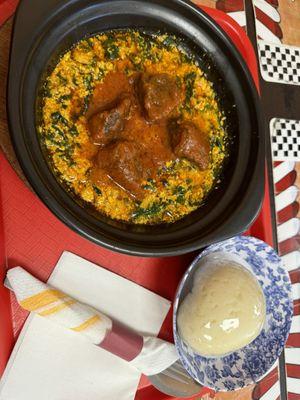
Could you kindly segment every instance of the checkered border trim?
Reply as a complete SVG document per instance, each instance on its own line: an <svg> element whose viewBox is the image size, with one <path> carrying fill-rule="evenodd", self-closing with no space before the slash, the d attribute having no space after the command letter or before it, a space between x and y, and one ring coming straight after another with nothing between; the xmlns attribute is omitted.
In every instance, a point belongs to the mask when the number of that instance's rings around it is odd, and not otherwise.
<svg viewBox="0 0 300 400"><path fill-rule="evenodd" d="M278 161L291 160L300 161L300 121L296 120L292 120L273 118L270 123L270 127L271 143L273 159L274 161Z"/></svg>
<svg viewBox="0 0 300 400"><path fill-rule="evenodd" d="M262 41L258 41L258 45L260 57L260 67L262 76L266 81L282 83L296 85L300 85L300 48L291 46L273 44Z"/></svg>

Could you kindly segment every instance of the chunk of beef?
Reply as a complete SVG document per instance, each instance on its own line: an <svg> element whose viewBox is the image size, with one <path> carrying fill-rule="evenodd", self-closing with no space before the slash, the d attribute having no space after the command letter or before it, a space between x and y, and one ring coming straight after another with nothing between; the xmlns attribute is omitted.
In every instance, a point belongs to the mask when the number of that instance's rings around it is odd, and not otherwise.
<svg viewBox="0 0 300 400"><path fill-rule="evenodd" d="M105 77L103 81L95 86L89 105L87 112L87 116L88 118L96 113L111 109L115 106L116 100L126 93L130 94L133 90L132 85L129 81L127 75L121 72L109 72Z"/></svg>
<svg viewBox="0 0 300 400"><path fill-rule="evenodd" d="M125 125L125 121L130 117L131 105L131 100L129 97L125 97L118 102L113 108L107 111L103 111L95 114L89 119L88 123L88 127L94 144L99 145L104 145L113 140L117 139L119 135L124 129Z"/></svg>
<svg viewBox="0 0 300 400"><path fill-rule="evenodd" d="M142 152L140 147L137 143L123 140L113 143L99 150L96 160L96 167L106 171L107 175L119 186L134 197L135 199L142 200L144 196L144 191L141 186L142 181L146 176L141 160L142 156Z"/></svg>
<svg viewBox="0 0 300 400"><path fill-rule="evenodd" d="M141 77L139 86L141 102L147 119L148 121L153 122L158 121L169 116L182 100L182 94L176 83L176 80L168 74L160 73L162 74L155 74L151 75L145 74Z"/></svg>
<svg viewBox="0 0 300 400"><path fill-rule="evenodd" d="M210 144L207 135L203 134L196 125L188 121L180 123L173 121L169 126L169 130L171 135L171 139L174 153L179 157L186 158L191 161L198 165L200 169L204 170L208 168L210 159Z"/></svg>

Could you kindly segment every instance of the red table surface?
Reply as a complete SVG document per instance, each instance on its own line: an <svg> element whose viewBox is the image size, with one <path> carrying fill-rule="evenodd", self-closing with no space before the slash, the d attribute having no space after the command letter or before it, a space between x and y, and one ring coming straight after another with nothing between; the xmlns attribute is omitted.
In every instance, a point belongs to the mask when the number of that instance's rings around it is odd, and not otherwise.
<svg viewBox="0 0 300 400"><path fill-rule="evenodd" d="M133 281L166 298L172 300L179 281L195 254L188 254L180 257L162 258L139 258L111 252L88 241L72 231L56 218L43 204L24 184L18 177L1 152L0 155L1 200L0 204L0 281L2 282L6 269L18 265L22 266L42 280L47 280L63 251L67 250L87 259ZM27 314L18 308L14 299L0 283L0 375L4 369L16 337L16 333L20 330ZM224 13L219 11L202 7L218 23L231 38L245 60L258 89L258 74L255 53L245 32L238 24ZM265 200L260 214L248 233L272 244L272 234L268 184L266 180L265 191ZM160 393L150 385L146 378L142 377L135 400L153 400L168 399L169 397ZM160 332L160 337L172 341L172 320L170 312Z"/></svg>

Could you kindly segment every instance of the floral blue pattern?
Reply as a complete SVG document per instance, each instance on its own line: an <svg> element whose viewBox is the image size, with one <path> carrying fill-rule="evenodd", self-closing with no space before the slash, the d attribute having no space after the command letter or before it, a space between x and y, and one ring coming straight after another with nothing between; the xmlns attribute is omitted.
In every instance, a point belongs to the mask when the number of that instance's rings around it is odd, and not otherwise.
<svg viewBox="0 0 300 400"><path fill-rule="evenodd" d="M179 286L174 303L173 328L176 348L183 364L191 376L201 384L219 391L235 390L259 381L262 377L272 366L282 352L290 330L293 312L290 279L283 266L281 259L273 249L265 243L255 238L247 236L238 236L210 246L201 253L193 262L186 273ZM223 252L240 257L247 263L250 271L256 276L265 296L266 306L266 319L263 328L258 337L248 345L232 353L222 357L204 357L198 354L182 340L178 333L177 328L176 318L181 292L191 273L197 266L200 260L205 256L217 252Z"/></svg>

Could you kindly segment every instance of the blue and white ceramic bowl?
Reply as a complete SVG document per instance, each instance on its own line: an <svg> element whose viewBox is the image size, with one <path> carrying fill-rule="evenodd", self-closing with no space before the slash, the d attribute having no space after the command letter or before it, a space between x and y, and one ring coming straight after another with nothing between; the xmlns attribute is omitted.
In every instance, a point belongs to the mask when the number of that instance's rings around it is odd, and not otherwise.
<svg viewBox="0 0 300 400"><path fill-rule="evenodd" d="M185 274L179 286L174 303L173 326L175 345L181 360L188 373L197 381L203 385L219 391L230 391L239 389L259 381L277 360L283 349L290 330L293 311L290 280L280 258L274 250L265 243L253 237L238 236L233 238L210 246L195 259ZM205 257L210 257L210 255L230 259L244 266L257 278L264 294L266 305L266 317L264 325L259 335L251 343L240 349L220 357L204 357L197 353L181 339L177 327L177 313L179 305L192 288L194 274L201 260Z"/></svg>

